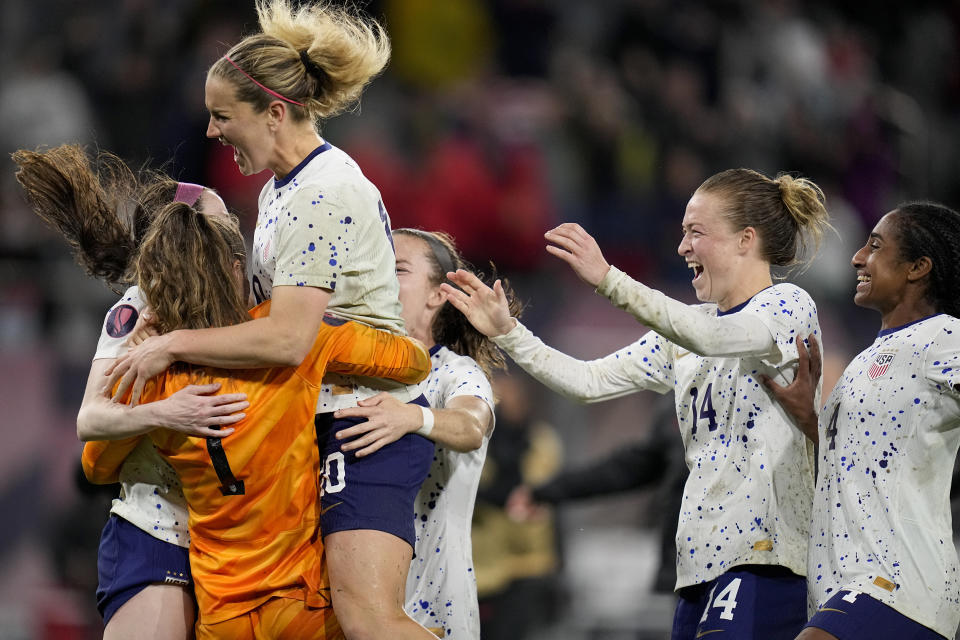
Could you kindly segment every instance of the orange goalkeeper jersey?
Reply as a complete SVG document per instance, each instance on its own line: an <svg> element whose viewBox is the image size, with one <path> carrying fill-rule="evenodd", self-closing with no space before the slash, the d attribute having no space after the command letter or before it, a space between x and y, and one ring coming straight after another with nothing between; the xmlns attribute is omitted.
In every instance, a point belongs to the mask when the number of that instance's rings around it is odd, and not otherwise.
<svg viewBox="0 0 960 640"><path fill-rule="evenodd" d="M299 367L228 371L204 368L178 373L167 372L146 386L142 402L164 399L189 384L222 382L221 392L245 392L250 403L246 417L234 425L236 432L222 439L190 437L164 428L149 433L158 449L179 474L189 509L190 557L200 615L206 624L215 623L246 613L272 597L280 596L300 599L313 606L330 605L319 525L319 456L313 419L322 377L327 367L342 373L395 378L412 384L427 376L431 365L426 349L414 342L351 321L335 326L324 323L312 350ZM91 481L113 482L119 464L140 438L86 444L83 454L84 469ZM250 313L265 316L265 303Z"/></svg>

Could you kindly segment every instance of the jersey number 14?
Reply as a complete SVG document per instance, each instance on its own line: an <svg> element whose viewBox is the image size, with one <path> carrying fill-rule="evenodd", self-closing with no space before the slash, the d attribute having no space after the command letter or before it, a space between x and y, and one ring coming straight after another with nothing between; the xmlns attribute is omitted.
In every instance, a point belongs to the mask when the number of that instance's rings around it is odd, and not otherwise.
<svg viewBox="0 0 960 640"><path fill-rule="evenodd" d="M699 420L708 420L708 431L715 431L718 427L716 417L716 411L713 407L712 402L712 382L706 387L702 401L698 413L698 397L699 391L697 387L690 388L692 416L692 428L691 433L696 434Z"/></svg>

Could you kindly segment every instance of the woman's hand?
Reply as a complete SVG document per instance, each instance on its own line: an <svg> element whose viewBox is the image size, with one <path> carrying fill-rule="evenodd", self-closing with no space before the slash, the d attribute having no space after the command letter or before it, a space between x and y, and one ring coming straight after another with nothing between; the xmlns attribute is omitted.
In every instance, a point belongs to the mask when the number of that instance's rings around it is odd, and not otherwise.
<svg viewBox="0 0 960 640"><path fill-rule="evenodd" d="M492 289L473 274L464 270L458 270L447 274L449 280L459 286L461 291L444 282L441 286L441 291L449 302L464 315L471 324L481 333L488 337L492 337L505 334L516 326L516 320L511 317L507 299L500 280L496 280Z"/></svg>
<svg viewBox="0 0 960 640"><path fill-rule="evenodd" d="M244 393L215 394L222 388L219 382L205 385L188 385L165 399L132 407L113 402L108 391L102 394L88 393L85 397L77 418L77 436L82 441L123 439L148 433L157 428L167 428L193 437L223 437L233 433L234 428L224 428L246 418L242 411L250 405ZM90 375L102 376L99 372Z"/></svg>
<svg viewBox="0 0 960 640"><path fill-rule="evenodd" d="M355 456L362 457L369 455L409 433L416 431L423 425L423 414L419 405L403 403L391 394L384 392L359 401L357 407L338 410L334 413L336 418L366 418L364 422L336 432L335 437L339 440L356 438L340 446L342 451L356 451Z"/></svg>
<svg viewBox="0 0 960 640"><path fill-rule="evenodd" d="M816 390L822 371L822 359L818 343L814 335L810 334L808 338L810 348L808 352L801 335L797 335L796 340L798 355L798 365L794 380L787 386L780 385L767 376L760 376L761 381L790 416L804 435L814 443L818 443L818 413L815 403Z"/></svg>
<svg viewBox="0 0 960 640"><path fill-rule="evenodd" d="M611 267L605 260L595 239L578 224L574 223L564 223L544 234L545 238L553 244L546 247L548 252L566 262L582 280L595 288L599 285Z"/></svg>
<svg viewBox="0 0 960 640"><path fill-rule="evenodd" d="M127 347L132 347L140 344L146 340L147 338L160 335L155 326L155 317L151 308L147 307L141 311L134 327L126 341Z"/></svg>
<svg viewBox="0 0 960 640"><path fill-rule="evenodd" d="M131 392L129 406L136 406L147 381L167 369L174 361L168 350L172 334L168 333L160 336L150 337L131 349L117 360L104 374L108 377L104 387L110 391L119 381L119 385L112 396L115 401L124 397L129 388Z"/></svg>
<svg viewBox="0 0 960 640"><path fill-rule="evenodd" d="M505 506L505 510L508 516L513 520L519 522L543 521L547 518L549 511L547 507L534 501L531 488L525 485L519 485L513 489L509 495Z"/></svg>
<svg viewBox="0 0 960 640"><path fill-rule="evenodd" d="M220 388L220 382L203 385L189 385L163 400L150 404L157 426L163 427L196 437L223 437L233 433L234 428L223 428L246 418L243 410L250 406L245 393L215 394Z"/></svg>

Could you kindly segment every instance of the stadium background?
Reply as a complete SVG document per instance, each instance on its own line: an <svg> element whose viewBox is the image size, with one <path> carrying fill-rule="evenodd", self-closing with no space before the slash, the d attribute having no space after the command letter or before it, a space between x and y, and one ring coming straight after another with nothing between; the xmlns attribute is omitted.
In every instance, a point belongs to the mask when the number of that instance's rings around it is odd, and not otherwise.
<svg viewBox="0 0 960 640"><path fill-rule="evenodd" d="M360 4L386 23L395 49L391 66L366 92L361 109L328 122L322 133L354 156L382 192L394 225L447 230L482 270L491 259L528 303L526 322L549 343L583 358L600 356L637 338L639 329L544 252L541 232L562 221L578 221L596 236L611 263L681 299L693 302L689 273L675 251L684 203L703 178L726 167L747 166L771 174L784 169L810 177L823 188L840 237L831 237L811 269L798 278L819 303L830 375L874 338L878 318L851 305L855 277L848 260L877 219L899 201L924 197L960 206L960 182L955 180L960 123L960 4L953 2L738 0L382 0ZM80 142L116 152L133 163L163 163L176 177L216 186L250 233L257 194L267 175L240 177L229 149L204 138L203 78L207 66L256 23L250 2L227 0L6 0L0 7L0 401L0 639L86 638L97 626L92 595L96 536L104 520L108 495L82 490L76 478L79 447L73 422L104 311L116 298L107 288L81 275L61 243L25 210L8 154L17 148ZM669 621L670 597L649 594L657 554L655 530L663 518L644 493L562 508L556 519L558 564L545 574L553 605L542 607L531 638L659 638ZM519 385L537 433L543 458L531 474L582 464L645 435L655 398L643 394L592 407L575 406L512 374L506 385Z"/></svg>

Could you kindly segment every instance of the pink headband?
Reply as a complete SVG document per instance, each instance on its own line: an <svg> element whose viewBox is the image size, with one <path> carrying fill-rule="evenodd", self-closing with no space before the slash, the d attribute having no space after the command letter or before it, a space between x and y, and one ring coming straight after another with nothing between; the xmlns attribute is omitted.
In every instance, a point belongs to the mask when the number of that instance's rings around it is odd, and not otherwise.
<svg viewBox="0 0 960 640"><path fill-rule="evenodd" d="M176 193L173 202L185 203L190 206L196 204L205 187L198 184L182 182L178 182Z"/></svg>
<svg viewBox="0 0 960 640"><path fill-rule="evenodd" d="M222 56L234 67L255 84L269 94L281 100L301 107L305 106L303 103L292 100L270 89L256 80L249 74L242 69L230 58L226 55Z"/></svg>

